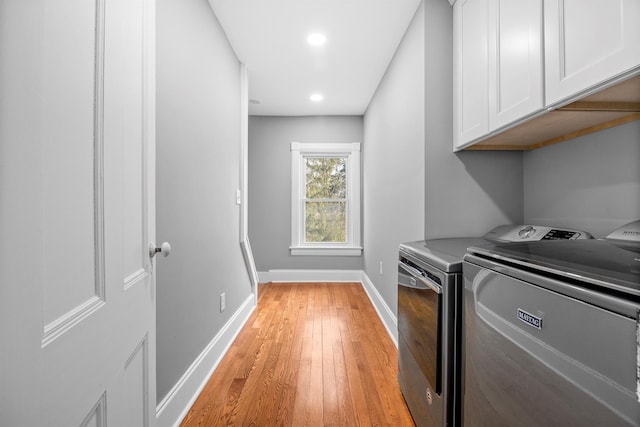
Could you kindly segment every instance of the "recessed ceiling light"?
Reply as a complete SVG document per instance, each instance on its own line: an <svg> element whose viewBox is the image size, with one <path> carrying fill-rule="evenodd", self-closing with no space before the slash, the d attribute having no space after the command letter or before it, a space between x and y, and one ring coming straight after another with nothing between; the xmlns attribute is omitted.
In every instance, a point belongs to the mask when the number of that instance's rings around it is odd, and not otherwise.
<svg viewBox="0 0 640 427"><path fill-rule="evenodd" d="M315 93L310 96L310 100L314 102L321 102L323 99L324 98L322 94L318 93Z"/></svg>
<svg viewBox="0 0 640 427"><path fill-rule="evenodd" d="M315 46L319 46L325 44L327 40L326 36L320 33L312 33L307 37L307 41L310 45Z"/></svg>

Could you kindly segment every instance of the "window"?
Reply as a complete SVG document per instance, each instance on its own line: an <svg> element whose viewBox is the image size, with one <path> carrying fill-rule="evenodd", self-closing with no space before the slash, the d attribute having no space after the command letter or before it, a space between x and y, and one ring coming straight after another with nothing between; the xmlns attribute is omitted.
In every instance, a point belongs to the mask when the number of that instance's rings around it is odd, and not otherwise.
<svg viewBox="0 0 640 427"><path fill-rule="evenodd" d="M360 143L305 143L291 142L292 162L292 232L291 255L360 255L362 250L360 240Z"/></svg>

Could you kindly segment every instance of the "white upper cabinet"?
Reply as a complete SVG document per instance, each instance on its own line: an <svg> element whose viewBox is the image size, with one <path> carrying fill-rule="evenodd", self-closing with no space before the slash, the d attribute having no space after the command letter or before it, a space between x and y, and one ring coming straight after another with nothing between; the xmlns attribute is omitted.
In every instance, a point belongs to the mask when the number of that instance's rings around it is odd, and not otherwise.
<svg viewBox="0 0 640 427"><path fill-rule="evenodd" d="M546 75L545 73L546 105L552 105L580 93L587 91L601 83L629 72L640 65L640 0L544 0Z"/></svg>
<svg viewBox="0 0 640 427"><path fill-rule="evenodd" d="M488 9L489 0L458 0L454 5L454 69L456 74L454 80L454 147L458 148L475 139L488 133L489 128L488 117Z"/></svg>
<svg viewBox="0 0 640 427"><path fill-rule="evenodd" d="M542 0L490 0L489 8L489 129L494 130L509 124L530 114L541 110L544 106L543 94L542 27Z"/></svg>
<svg viewBox="0 0 640 427"><path fill-rule="evenodd" d="M454 61L454 152L482 142L482 149L523 149L523 140L540 140L527 146L552 143L580 132L598 131L596 125L609 127L629 121L636 110L629 110L629 102L637 103L637 96L614 89L614 85L626 84L629 79L640 75L640 0L457 0L453 7ZM565 113L561 120L557 114L539 127L530 123L533 118L539 124L550 112L575 111L570 124ZM601 105L587 105L583 102L567 105L584 99ZM591 98L597 93L602 96L597 100Z"/></svg>
<svg viewBox="0 0 640 427"><path fill-rule="evenodd" d="M542 0L458 0L454 6L454 68L456 75L454 82L454 149L459 149L499 128L543 109L542 12Z"/></svg>

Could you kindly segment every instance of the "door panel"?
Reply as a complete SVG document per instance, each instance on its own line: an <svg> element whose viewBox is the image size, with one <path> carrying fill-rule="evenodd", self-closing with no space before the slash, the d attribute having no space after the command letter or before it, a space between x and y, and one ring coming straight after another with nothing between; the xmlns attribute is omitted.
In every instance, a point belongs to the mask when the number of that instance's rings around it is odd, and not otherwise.
<svg viewBox="0 0 640 427"><path fill-rule="evenodd" d="M0 94L0 186L0 341L4 349L0 354L0 425L94 426L155 426L155 301L153 267L147 247L155 239L155 79L155 8L153 0L70 0L63 2L34 1L28 2L0 2Z"/></svg>
<svg viewBox="0 0 640 427"><path fill-rule="evenodd" d="M143 14L142 3L138 2L119 3L118 7L122 9L121 15L127 16L128 26L123 22L118 30L122 33L123 41L137 40L129 49L121 49L111 52L113 61L122 65L112 71L121 83L119 110L111 112L122 125L120 136L123 140L124 220L124 229L125 271L124 285L126 289L141 279L149 265L147 226L144 214L145 202L148 198L147 190L145 156L147 152L146 140L140 120L140 114L143 110L142 87L139 80L131 79L127 76L143 76L142 47L142 30Z"/></svg>
<svg viewBox="0 0 640 427"><path fill-rule="evenodd" d="M46 6L43 71L43 119L42 161L43 258L42 275L48 280L43 292L45 344L97 309L104 296L102 248L102 209L97 202L102 196L102 183L99 179L103 166L97 153L102 150L102 116L99 112L102 102L102 84L101 67L97 59L102 55L101 35L104 31L103 0L93 1L72 1L59 5L48 2ZM70 28L63 17L73 15L79 18L77 24Z"/></svg>
<svg viewBox="0 0 640 427"><path fill-rule="evenodd" d="M114 419L110 419L110 424L117 426L123 426L127 425L144 427L149 425L148 410L148 403L146 397L148 390L148 383L147 378L149 374L148 359L148 341L146 336L143 341L136 347L126 363L122 374L118 379L114 387L114 406L123 408L123 410L116 413Z"/></svg>
<svg viewBox="0 0 640 427"><path fill-rule="evenodd" d="M106 413L105 408L106 400L106 396L104 393L99 399L81 425L81 427L102 427L106 426Z"/></svg>

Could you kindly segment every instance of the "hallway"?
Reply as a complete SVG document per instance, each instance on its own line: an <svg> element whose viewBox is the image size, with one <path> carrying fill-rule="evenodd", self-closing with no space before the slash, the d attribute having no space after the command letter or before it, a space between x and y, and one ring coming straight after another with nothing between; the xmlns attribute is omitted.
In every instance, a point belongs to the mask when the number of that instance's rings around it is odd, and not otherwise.
<svg viewBox="0 0 640 427"><path fill-rule="evenodd" d="M236 339L182 423L183 427L202 426L257 425L312 426L414 426L397 384L397 351L360 283L310 283L271 284L261 285L259 305Z"/></svg>

